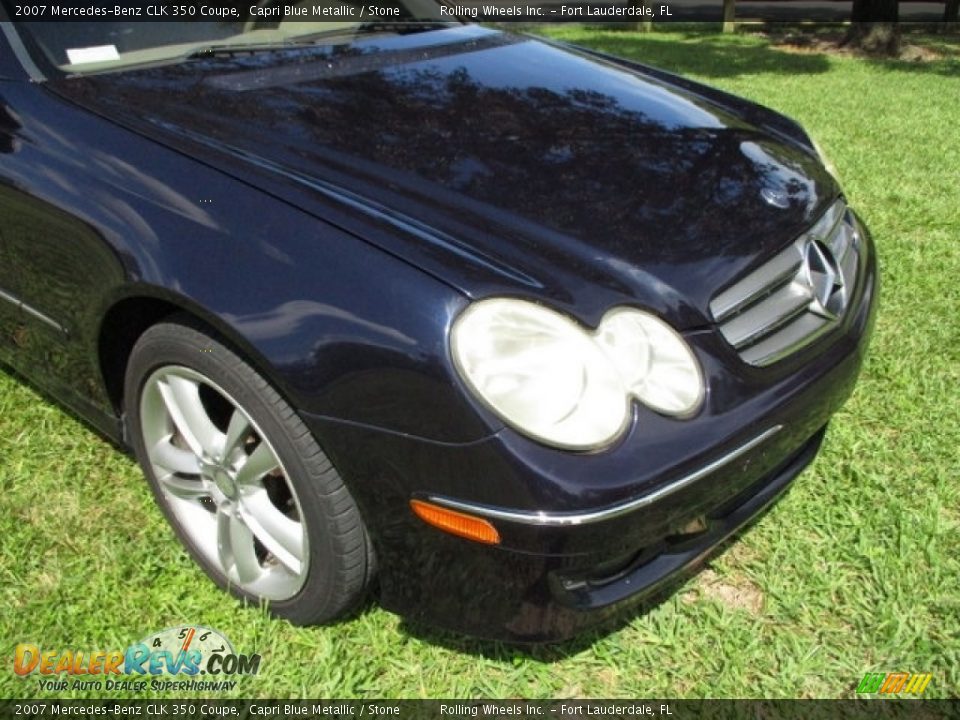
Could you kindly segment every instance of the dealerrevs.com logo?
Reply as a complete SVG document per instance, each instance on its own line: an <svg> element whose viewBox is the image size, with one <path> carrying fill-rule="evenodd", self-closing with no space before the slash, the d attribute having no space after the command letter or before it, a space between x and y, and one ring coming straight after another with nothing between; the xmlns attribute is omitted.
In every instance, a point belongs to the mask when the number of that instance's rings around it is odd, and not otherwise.
<svg viewBox="0 0 960 720"><path fill-rule="evenodd" d="M14 656L14 671L17 676L39 678L39 690L95 690L141 692L147 689L154 691L205 691L232 690L237 684L236 677L258 674L262 657L258 654L238 654L224 635L215 630L199 626L182 626L154 633L122 650L50 649L37 644L21 643L16 646Z"/></svg>

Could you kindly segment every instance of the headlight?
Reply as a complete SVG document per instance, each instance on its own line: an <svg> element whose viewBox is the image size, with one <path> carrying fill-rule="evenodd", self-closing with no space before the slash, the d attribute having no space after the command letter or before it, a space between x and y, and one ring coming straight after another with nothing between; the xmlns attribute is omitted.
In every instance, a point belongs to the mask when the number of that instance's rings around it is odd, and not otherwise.
<svg viewBox="0 0 960 720"><path fill-rule="evenodd" d="M595 449L611 443L626 429L631 415L630 402L632 396L660 413L685 417L699 409L705 391L700 368L686 343L673 329L652 315L626 307L608 312L595 332L590 332L566 316L531 302L496 297L473 304L456 319L451 333L451 348L456 367L472 391L512 427L544 443L570 449Z"/></svg>

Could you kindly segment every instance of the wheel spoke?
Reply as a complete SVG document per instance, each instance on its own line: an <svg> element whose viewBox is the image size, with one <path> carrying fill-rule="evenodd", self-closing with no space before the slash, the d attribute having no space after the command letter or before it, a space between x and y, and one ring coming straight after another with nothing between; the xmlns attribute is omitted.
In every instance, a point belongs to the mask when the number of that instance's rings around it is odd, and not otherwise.
<svg viewBox="0 0 960 720"><path fill-rule="evenodd" d="M216 372L209 377L188 365L168 364L157 367L142 383L139 407L142 445L150 478L171 512L172 521L187 543L211 565L211 574L258 598L279 602L294 597L305 584L309 562L309 541L296 490L280 457L257 424L260 420L218 384L220 377Z"/></svg>
<svg viewBox="0 0 960 720"><path fill-rule="evenodd" d="M201 479L184 478L174 475L168 475L159 479L159 481L165 491L176 497L186 500L197 500L202 497L209 496L209 490Z"/></svg>
<svg viewBox="0 0 960 720"><path fill-rule="evenodd" d="M250 485L257 482L266 474L279 468L279 462L266 442L261 441L257 448L247 459L237 472L237 482L242 485Z"/></svg>
<svg viewBox="0 0 960 720"><path fill-rule="evenodd" d="M247 525L261 543L285 566L296 575L300 573L304 554L303 543L303 527L300 523L291 519L281 512L271 501L266 491L263 490L244 496L241 507L241 513Z"/></svg>
<svg viewBox="0 0 960 720"><path fill-rule="evenodd" d="M220 561L225 571L229 572L231 567L235 568L238 580L242 583L250 583L258 578L262 570L257 559L253 536L250 530L244 523L240 517L234 514L232 506L225 506L220 508L217 515L218 535L218 552Z"/></svg>
<svg viewBox="0 0 960 720"><path fill-rule="evenodd" d="M225 438L222 457L226 459L231 458L248 434L251 426L249 421L244 413L240 409L235 409L230 419Z"/></svg>
<svg viewBox="0 0 960 720"><path fill-rule="evenodd" d="M172 436L167 436L154 446L149 453L151 462L172 472L193 475L199 474L200 470L198 458L193 452L174 446L171 442Z"/></svg>
<svg viewBox="0 0 960 720"><path fill-rule="evenodd" d="M186 442L196 455L212 457L216 454L222 445L223 436L209 417L200 398L198 383L171 373L157 384L171 418Z"/></svg>

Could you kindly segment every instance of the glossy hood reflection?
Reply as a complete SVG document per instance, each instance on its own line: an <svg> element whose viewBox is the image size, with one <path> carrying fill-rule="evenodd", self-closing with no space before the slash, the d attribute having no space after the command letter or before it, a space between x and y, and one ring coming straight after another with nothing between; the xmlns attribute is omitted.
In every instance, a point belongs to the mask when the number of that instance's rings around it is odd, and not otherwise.
<svg viewBox="0 0 960 720"><path fill-rule="evenodd" d="M477 27L460 27L402 36L370 37L345 46L285 50L58 81L52 87L78 102L196 155L206 140L211 162L255 161L260 169L325 184L413 219L436 236L365 237L475 297L496 291L538 294L591 320L616 301L644 305L686 328L705 323L709 300L722 286L796 237L839 191L809 150L756 120L766 112L725 96L722 104L701 92L573 50ZM301 188L291 195L300 206L310 205ZM785 199L778 207L767 200L773 190Z"/></svg>

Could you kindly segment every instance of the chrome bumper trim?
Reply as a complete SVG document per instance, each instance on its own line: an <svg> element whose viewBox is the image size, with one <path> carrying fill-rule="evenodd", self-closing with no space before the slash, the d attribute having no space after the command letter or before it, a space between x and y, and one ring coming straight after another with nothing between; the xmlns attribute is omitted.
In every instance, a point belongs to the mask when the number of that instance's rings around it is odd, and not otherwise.
<svg viewBox="0 0 960 720"><path fill-rule="evenodd" d="M749 452L772 437L782 429L783 425L775 425L727 454L691 473L654 491L626 502L594 510L555 513L513 510L461 501L442 496L427 496L430 502L449 508L488 518L538 526L572 526L606 521L645 507L701 479Z"/></svg>

